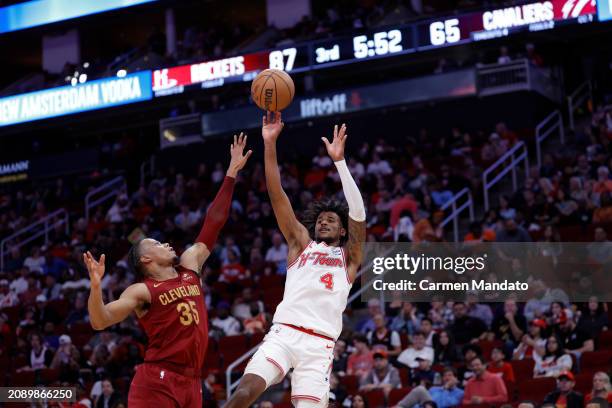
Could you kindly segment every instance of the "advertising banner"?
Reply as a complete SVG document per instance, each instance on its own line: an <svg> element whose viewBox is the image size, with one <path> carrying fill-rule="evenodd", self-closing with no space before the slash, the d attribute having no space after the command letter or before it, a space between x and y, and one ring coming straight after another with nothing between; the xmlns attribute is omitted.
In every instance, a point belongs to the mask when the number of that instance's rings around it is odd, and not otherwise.
<svg viewBox="0 0 612 408"><path fill-rule="evenodd" d="M4 126L76 113L148 100L152 98L151 83L151 71L145 71L128 75L121 78L111 78L96 80L73 86L65 86L8 97L0 99L0 126Z"/></svg>

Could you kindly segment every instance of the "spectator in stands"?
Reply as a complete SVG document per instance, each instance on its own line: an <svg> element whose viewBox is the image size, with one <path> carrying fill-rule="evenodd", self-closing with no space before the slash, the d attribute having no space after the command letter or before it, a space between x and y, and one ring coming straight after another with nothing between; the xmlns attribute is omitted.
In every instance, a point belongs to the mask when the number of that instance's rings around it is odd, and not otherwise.
<svg viewBox="0 0 612 408"><path fill-rule="evenodd" d="M86 302L85 296L82 292L77 294L74 304L74 308L70 312L67 317L65 321L65 325L71 325L77 323L85 323L89 322L89 315Z"/></svg>
<svg viewBox="0 0 612 408"><path fill-rule="evenodd" d="M27 282L28 286L27 290L21 293L19 297L23 305L31 305L35 303L36 297L40 294L40 290L38 278L37 273L31 272L28 276Z"/></svg>
<svg viewBox="0 0 612 408"><path fill-rule="evenodd" d="M530 242L532 241L531 237L527 231L522 227L517 224L516 220L509 218L511 219L505 219L504 224L504 228L497 232L496 237L496 242Z"/></svg>
<svg viewBox="0 0 612 408"><path fill-rule="evenodd" d="M222 248L220 252L219 257L223 265L224 264L228 263L228 251L231 250L233 251L235 255L239 258L241 257L241 253L239 248L236 244L234 238L230 236L228 236L225 240L225 244Z"/></svg>
<svg viewBox="0 0 612 408"><path fill-rule="evenodd" d="M452 306L452 302L450 302L451 307L446 303L439 301L432 301L430 304L430 308L427 315L431 319L434 330L440 330L445 329L454 321L454 316Z"/></svg>
<svg viewBox="0 0 612 408"><path fill-rule="evenodd" d="M332 371L336 373L341 376L345 376L347 369L348 355L346 351L346 343L343 339L338 339L335 344L333 353L334 355L332 365Z"/></svg>
<svg viewBox="0 0 612 408"><path fill-rule="evenodd" d="M237 319L230 315L230 307L229 303L225 301L221 301L217 306L216 310L217 314L215 318L211 322L212 328L216 330L221 336L232 336L240 334L241 330L240 323Z"/></svg>
<svg viewBox="0 0 612 408"><path fill-rule="evenodd" d="M418 311L416 307L410 302L403 302L402 307L398 315L394 317L390 325L390 329L399 333L404 333L410 335L414 333L420 328L422 315Z"/></svg>
<svg viewBox="0 0 612 408"><path fill-rule="evenodd" d="M383 310L378 299L370 299L368 302L368 316L360 321L357 325L356 330L364 334L376 330L376 326L374 322L374 317L378 315L383 313Z"/></svg>
<svg viewBox="0 0 612 408"><path fill-rule="evenodd" d="M482 351L481 347L477 344L466 344L462 349L463 359L464 365L460 368L459 373L459 378L462 382L463 386L465 386L468 380L472 378L475 374L471 368L471 362L474 358L482 356Z"/></svg>
<svg viewBox="0 0 612 408"><path fill-rule="evenodd" d="M387 329L384 316L380 313L373 318L376 329L373 331L369 331L366 336L370 347L374 350L383 349L391 357L395 357L399 355L401 351L401 343L399 334L395 331Z"/></svg>
<svg viewBox="0 0 612 408"><path fill-rule="evenodd" d="M378 153L373 153L372 160L367 167L366 173L371 175L378 176L386 176L392 174L393 171L388 161L381 158Z"/></svg>
<svg viewBox="0 0 612 408"><path fill-rule="evenodd" d="M19 278L13 280L10 284L10 290L17 295L19 295L24 292L28 289L28 275L31 273L27 267L24 267L19 269Z"/></svg>
<svg viewBox="0 0 612 408"><path fill-rule="evenodd" d="M25 258L23 265L31 272L43 273L43 267L45 263L45 258L42 253L41 249L38 247L34 247L32 250L31 255Z"/></svg>
<svg viewBox="0 0 612 408"><path fill-rule="evenodd" d="M478 303L478 296L476 292L468 292L466 299L466 305L468 312L468 316L478 319L484 322L487 327L490 327L493 320L493 314L489 305L485 304Z"/></svg>
<svg viewBox="0 0 612 408"><path fill-rule="evenodd" d="M567 318L565 322L559 324L559 329L557 333L560 340L560 346L564 349L566 353L573 353L579 360L581 353L594 351L594 341L590 334L583 329L578 327L574 319L572 318Z"/></svg>
<svg viewBox="0 0 612 408"><path fill-rule="evenodd" d="M410 370L410 382L411 386L415 387L419 385L429 387L436 382L436 378L440 374L433 371L432 366L432 361L422 357L416 357L416 361L418 365L416 368Z"/></svg>
<svg viewBox="0 0 612 408"><path fill-rule="evenodd" d="M546 342L546 351L543 357L541 359L538 354L534 354L535 365L534 366L534 377L556 377L559 373L571 370L573 362L569 354L565 352L561 346L557 337L555 336L550 336Z"/></svg>
<svg viewBox="0 0 612 408"><path fill-rule="evenodd" d="M61 289L62 289L61 285L57 282L57 278L53 274L49 274L45 276L45 285L42 290L41 294L45 296L47 300L55 300L61 298Z"/></svg>
<svg viewBox="0 0 612 408"><path fill-rule="evenodd" d="M471 317L467 315L467 308L465 303L461 302L456 302L453 306L454 319L453 323L449 326L449 331L456 342L460 345L467 343L475 338L479 338L486 329L484 322L482 320Z"/></svg>
<svg viewBox="0 0 612 408"><path fill-rule="evenodd" d="M251 317L251 306L253 302L257 302L260 311L265 311L263 302L259 300L255 300L253 296L253 291L251 287L245 287L242 291L242 295L235 299L231 314L235 317L242 320L246 319Z"/></svg>
<svg viewBox="0 0 612 408"><path fill-rule="evenodd" d="M350 408L368 408L367 399L362 394L358 394L353 396L350 402Z"/></svg>
<svg viewBox="0 0 612 408"><path fill-rule="evenodd" d="M394 408L409 408L421 406L423 408L436 408L425 404L432 402L432 397L425 386L417 386L410 391L406 396L402 398Z"/></svg>
<svg viewBox="0 0 612 408"><path fill-rule="evenodd" d="M12 307L17 305L19 301L17 294L13 291L9 289L9 281L5 279L0 279L0 309L8 307Z"/></svg>
<svg viewBox="0 0 612 408"><path fill-rule="evenodd" d="M433 324L430 318L426 317L422 317L420 326L419 331L423 334L425 338L425 342L426 346L433 347L434 338L436 334L433 329Z"/></svg>
<svg viewBox="0 0 612 408"><path fill-rule="evenodd" d="M95 403L95 408L114 408L119 406L117 405L123 404L122 399L119 393L115 391L112 383L110 379L104 379L102 382L102 393L97 399Z"/></svg>
<svg viewBox="0 0 612 408"><path fill-rule="evenodd" d="M262 311L260 309L258 302L252 302L251 305L251 311L250 309L251 317L243 320L243 325L245 333L249 334L260 333L266 333L268 326L268 316Z"/></svg>
<svg viewBox="0 0 612 408"><path fill-rule="evenodd" d="M277 273L282 274L286 274L287 264L288 249L287 245L283 242L283 238L281 234L277 232L275 232L272 238L272 247L270 247L266 253L265 260L267 262L271 262L275 264L277 269Z"/></svg>
<svg viewBox="0 0 612 408"><path fill-rule="evenodd" d="M65 334L59 337L59 346L52 360L50 368L56 369L60 369L60 381L67 381L73 383L77 382L80 368L79 362L80 354L76 347L72 342L71 337Z"/></svg>
<svg viewBox="0 0 612 408"><path fill-rule="evenodd" d="M330 400L334 401L338 407L342 407L345 400L348 394L344 386L340 382L338 375L332 371L329 376L330 384Z"/></svg>
<svg viewBox="0 0 612 408"><path fill-rule="evenodd" d="M459 382L455 370L451 367L445 367L442 376L442 386L434 386L429 389L429 392L433 401L437 404L438 408L449 408L459 406L463 400L464 392L459 386Z"/></svg>
<svg viewBox="0 0 612 408"><path fill-rule="evenodd" d="M359 392L368 392L377 389L382 389L386 397L392 389L401 387L401 382L398 370L389 364L387 353L385 350L378 350L373 353L374 364L372 369L363 377L361 378Z"/></svg>
<svg viewBox="0 0 612 408"><path fill-rule="evenodd" d="M433 344L434 354L434 363L437 364L450 365L458 361L459 361L459 357L458 352L453 340L450 335L448 331L442 330L434 336Z"/></svg>
<svg viewBox="0 0 612 408"><path fill-rule="evenodd" d="M596 398L602 398L612 404L612 387L609 375L604 372L600 371L595 373L593 377L593 384L591 392L586 395L585 399L585 403L588 403L592 400Z"/></svg>
<svg viewBox="0 0 612 408"><path fill-rule="evenodd" d="M347 369L346 371L347 375L355 375L361 378L367 375L373 367L374 362L372 353L367 343L367 338L360 334L353 336L353 343L355 350L348 358L347 363Z"/></svg>
<svg viewBox="0 0 612 408"><path fill-rule="evenodd" d="M37 370L46 368L50 367L51 363L53 359L53 351L48 348L42 341L42 337L37 333L33 333L29 335L30 343L30 356L29 365L20 368L16 371L24 371Z"/></svg>
<svg viewBox="0 0 612 408"><path fill-rule="evenodd" d="M597 296L591 296L587 304L586 310L581 312L577 324L579 329L589 334L591 338L596 339L603 330L608 330L609 326L607 311L603 302L599 302Z"/></svg>
<svg viewBox="0 0 612 408"><path fill-rule="evenodd" d="M534 355L544 356L545 352L546 339L542 335L547 326L545 320L541 319L533 319L529 325L529 333L524 335L523 336L519 344L513 352L513 360L521 360L527 358L536 358Z"/></svg>
<svg viewBox="0 0 612 408"><path fill-rule="evenodd" d="M188 231L201 221L201 215L197 212L191 210L187 204L181 205L181 209L180 213L175 216L174 220L174 224L179 228L184 231Z"/></svg>
<svg viewBox="0 0 612 408"><path fill-rule="evenodd" d="M609 241L605 229L601 227L597 227L594 232L594 242L588 245L588 252L589 256L602 265L606 265L612 262L612 242Z"/></svg>
<svg viewBox="0 0 612 408"><path fill-rule="evenodd" d="M425 335L421 332L417 332L412 337L412 344L398 356L397 362L411 368L416 368L420 365L416 358L420 357L433 363L434 357L434 352L432 348L425 345Z"/></svg>
<svg viewBox="0 0 612 408"><path fill-rule="evenodd" d="M475 375L466 384L464 396L462 402L464 405L475 404L481 404L502 403L508 401L508 395L507 390L503 381L500 377L487 371L480 357L475 357L470 363L470 367Z"/></svg>
<svg viewBox="0 0 612 408"><path fill-rule="evenodd" d="M219 278L219 282L223 282L231 284L235 284L241 281L250 277L250 271L242 265L240 261L232 249L227 251L227 262L222 266L221 273Z"/></svg>
<svg viewBox="0 0 612 408"><path fill-rule="evenodd" d="M504 381L509 382L515 382L514 372L511 364L504 361L504 354L501 348L496 347L491 350L491 360L487 366L487 370L491 373L499 375Z"/></svg>
<svg viewBox="0 0 612 408"><path fill-rule="evenodd" d="M518 307L515 300L509 299L504 302L503 315L496 317L493 322L492 331L497 339L501 340L504 344L504 349L508 355L511 353L521 340L527 329L527 325L525 317L519 313Z"/></svg>
<svg viewBox="0 0 612 408"><path fill-rule="evenodd" d="M570 370L559 373L557 377L557 389L546 395L543 402L545 404L549 403L568 408L582 408L584 405L584 398L582 394L575 391L573 389L575 385L575 379L573 374Z"/></svg>

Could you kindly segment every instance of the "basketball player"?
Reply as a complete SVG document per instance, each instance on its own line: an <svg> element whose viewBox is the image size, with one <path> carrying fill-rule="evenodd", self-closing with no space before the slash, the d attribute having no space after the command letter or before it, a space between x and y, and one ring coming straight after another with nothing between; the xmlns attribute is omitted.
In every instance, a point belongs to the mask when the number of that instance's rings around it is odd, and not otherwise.
<svg viewBox="0 0 612 408"><path fill-rule="evenodd" d="M249 362L239 386L225 408L248 408L270 385L280 382L292 367L292 402L297 408L316 407L328 407L329 377L333 360L334 344L342 330L342 314L346 306L350 289L362 259L362 243L365 239L365 209L361 195L355 182L350 174L344 158L344 150L347 136L345 125L335 127L333 141L322 138L329 155L334 162L339 173L344 193L348 203L348 217L344 204L329 200L314 203L306 216L305 225L297 220L289 200L282 188L276 153L276 141L283 127L280 113L276 111L275 118L270 112L263 119L262 133L264 141L265 171L268 192L278 224L289 246L287 273L283 300L277 307L273 320L273 325L260 347Z"/></svg>
<svg viewBox="0 0 612 408"><path fill-rule="evenodd" d="M243 153L247 138L241 134L230 147L231 160L224 180L217 195L208 210L201 230L194 244L179 257L169 244L146 238L134 244L128 255L128 262L135 271L143 276L143 281L128 286L117 301L104 304L100 285L105 269L105 254L97 262L88 251L83 257L90 275L91 285L88 306L92 327L100 331L123 320L134 311L149 339L143 364L138 366L129 390L128 403L129 408L202 407L201 373L208 342L207 314L200 278L201 268L213 248L220 230L227 220L236 176L246 163L252 152Z"/></svg>

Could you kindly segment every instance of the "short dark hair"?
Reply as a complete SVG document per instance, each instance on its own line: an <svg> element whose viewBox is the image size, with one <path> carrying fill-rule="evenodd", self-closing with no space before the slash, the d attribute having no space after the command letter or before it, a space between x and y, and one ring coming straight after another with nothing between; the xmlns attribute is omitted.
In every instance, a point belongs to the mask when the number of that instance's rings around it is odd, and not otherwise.
<svg viewBox="0 0 612 408"><path fill-rule="evenodd" d="M144 274L141 261L140 260L141 255L140 250L140 245L143 240L144 239L140 239L132 245L128 253L127 260L128 265L130 270L137 276L144 277Z"/></svg>
<svg viewBox="0 0 612 408"><path fill-rule="evenodd" d="M342 227L346 229L348 228L348 206L340 201L331 199L326 199L312 202L304 213L303 222L312 238L315 238L315 228L318 217L323 212L331 212L335 213L339 216ZM345 242L347 238L347 236L341 238L341 244Z"/></svg>
<svg viewBox="0 0 612 408"><path fill-rule="evenodd" d="M451 372L456 378L457 376L457 371L454 367L450 366L445 366L442 372L444 375L447 372Z"/></svg>

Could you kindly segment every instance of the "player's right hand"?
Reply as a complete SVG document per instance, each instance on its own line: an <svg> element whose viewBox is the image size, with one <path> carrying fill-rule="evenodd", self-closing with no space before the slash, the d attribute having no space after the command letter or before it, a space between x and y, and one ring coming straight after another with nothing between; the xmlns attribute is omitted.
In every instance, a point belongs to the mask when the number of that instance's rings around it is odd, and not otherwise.
<svg viewBox="0 0 612 408"><path fill-rule="evenodd" d="M262 135L265 142L270 142L274 143L277 139L281 132L284 126L282 119L281 112L275 112L273 113L268 111L266 115L263 117L262 126Z"/></svg>
<svg viewBox="0 0 612 408"><path fill-rule="evenodd" d="M99 287L103 276L105 272L105 256L106 255L102 254L98 262L88 250L83 256L84 262L88 270L90 277L91 287Z"/></svg>

